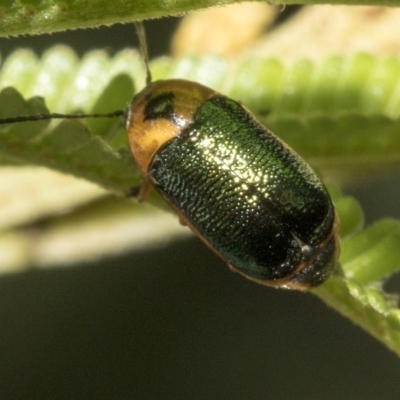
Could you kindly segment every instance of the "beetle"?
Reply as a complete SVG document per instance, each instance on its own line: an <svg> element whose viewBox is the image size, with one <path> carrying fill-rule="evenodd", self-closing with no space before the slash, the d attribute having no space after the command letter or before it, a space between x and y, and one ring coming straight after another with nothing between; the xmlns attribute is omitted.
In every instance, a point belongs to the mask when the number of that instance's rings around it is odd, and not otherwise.
<svg viewBox="0 0 400 400"><path fill-rule="evenodd" d="M145 178L140 195L142 201L153 186L178 214L184 223L235 271L254 281L266 285L304 290L322 284L333 271L339 255L338 223L333 203L326 189L313 171L297 154L266 128L256 121L253 115L239 103L197 83L183 80L167 80L151 83L135 96L127 112L126 125L132 153Z"/></svg>
<svg viewBox="0 0 400 400"><path fill-rule="evenodd" d="M143 26L136 24L147 71L147 86L134 97L125 115L125 123L132 154L144 177L138 200L143 201L154 187L180 216L181 222L186 225L209 247L227 263L231 269L258 283L270 286L306 290L322 283L332 274L339 256L338 221L333 203L325 187L312 170L295 152L265 127L241 104L198 83L175 79L152 82L148 65L147 48ZM63 118L57 114L49 114L49 118ZM86 117L90 115L64 117ZM121 115L120 111L111 115Z"/></svg>

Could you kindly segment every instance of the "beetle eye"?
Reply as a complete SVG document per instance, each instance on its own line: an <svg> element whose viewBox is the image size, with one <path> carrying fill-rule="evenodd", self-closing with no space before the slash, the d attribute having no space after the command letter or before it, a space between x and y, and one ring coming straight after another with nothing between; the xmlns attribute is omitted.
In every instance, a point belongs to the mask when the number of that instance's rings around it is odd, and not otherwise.
<svg viewBox="0 0 400 400"><path fill-rule="evenodd" d="M160 118L164 118L169 120L173 120L175 115L174 108L174 95L171 91L166 93L162 93L154 96L149 96L146 102L144 113L144 120L152 120Z"/></svg>

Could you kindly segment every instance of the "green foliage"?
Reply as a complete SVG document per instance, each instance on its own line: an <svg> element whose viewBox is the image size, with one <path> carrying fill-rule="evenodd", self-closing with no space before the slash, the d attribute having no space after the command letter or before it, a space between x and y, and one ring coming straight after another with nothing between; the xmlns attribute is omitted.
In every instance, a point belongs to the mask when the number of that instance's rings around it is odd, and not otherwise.
<svg viewBox="0 0 400 400"><path fill-rule="evenodd" d="M14 54L4 63L0 76L0 87L11 85L0 93L0 118L48 112L40 98L24 101L22 97L14 88L19 89L25 96L43 92L52 111L73 112L104 112L113 109L125 109L134 95L134 88L143 77L140 58L136 52L123 52L111 60L102 52L91 52L80 62L70 49L60 46L48 51L39 62L32 53L23 50ZM125 193L140 182L140 175L131 157L122 120L116 118L87 121L86 123L77 120L51 124L47 121L21 123L12 125L0 125L0 156L3 163L10 161L17 164L35 164L49 167L87 179L116 192ZM68 65L65 70L60 70L59 65Z"/></svg>
<svg viewBox="0 0 400 400"><path fill-rule="evenodd" d="M385 171L400 162L400 149L397 135L399 124L399 97L394 88L399 79L400 61L393 57L380 59L360 53L352 58L331 57L318 67L307 61L301 60L285 68L276 60L247 59L235 67L219 57L184 58L173 63L166 58L152 64L155 79L175 77L197 80L241 101L271 128L309 161L326 177L336 183L347 182L368 174ZM45 97L47 107L53 112L99 112L125 108L135 92L144 86L144 75L139 56L134 52L125 51L111 59L103 52L88 53L82 61L68 48L56 47L48 51L40 61L30 51L15 52L2 66L0 74L0 88L5 88L0 97L0 118L46 112L47 108L40 98L23 99L39 95ZM362 231L363 216L360 207L354 199L342 196L336 188L331 190L338 211L342 241L341 265L342 271L313 292L334 308L368 331L400 356L400 311L395 297L386 295L379 281L400 270L400 224L395 220L382 220ZM0 126L0 160L3 165L23 165L30 164L46 166L89 180L115 192L124 193L140 182L140 175L129 154L122 119L102 121L33 122ZM13 8L13 1L0 6L7 10ZM7 15L8 23L16 16L11 13ZM15 23L15 32L24 29ZM42 23L37 13L38 25ZM68 2L62 2L68 10Z"/></svg>
<svg viewBox="0 0 400 400"><path fill-rule="evenodd" d="M388 171L400 163L400 143L398 139L400 100L394 84L400 77L400 61L393 57L381 59L360 53L352 58L330 57L319 67L303 60L285 68L276 60L249 59L233 66L220 57L184 58L174 62L164 58L154 62L152 68L155 79L179 77L200 82L242 102L262 121L317 169L326 181L339 184L368 179L371 175ZM37 94L46 97L46 104L52 112L106 112L127 107L136 89L144 86L144 72L139 54L125 50L111 59L102 51L88 53L81 62L70 49L60 46L47 51L40 61L29 51L22 50L15 53L3 64L0 76L0 87L14 86L26 97ZM124 193L139 182L138 172L130 157L122 120L103 120L72 121L49 125L43 122L26 123L12 127L0 126L2 149L0 153L1 159L47 166L88 179L114 191ZM31 103L40 101L34 100L24 105L22 99L8 90L0 98L0 116L32 114ZM329 84L323 82L326 75L338 78ZM92 149L89 158L86 146ZM352 108L348 109L350 97ZM67 153L62 164L63 153ZM208 69L214 73L205 74Z"/></svg>
<svg viewBox="0 0 400 400"><path fill-rule="evenodd" d="M400 356L400 313L397 296L385 294L380 280L400 270L400 222L388 219L381 220L370 227L360 231L362 224L362 211L353 198L341 197L336 189L332 193L340 220L341 252L340 262L341 268L336 275L321 286L311 291L329 305L363 328Z"/></svg>
<svg viewBox="0 0 400 400"><path fill-rule="evenodd" d="M37 1L33 0L27 1L0 0L0 36L16 35L29 33L36 34L51 32L102 25L154 18L159 18L163 16L181 14L188 11L213 6L239 2L239 0L148 0L133 0L129 1L121 0L110 1L106 0L55 0Z"/></svg>
<svg viewBox="0 0 400 400"><path fill-rule="evenodd" d="M52 0L40 1L32 0L26 1L0 0L0 36L27 34L38 34L80 28L92 27L116 23L155 18L171 15L179 15L183 13L213 6L238 3L243 0L133 0L129 1L119 0L110 1L106 0ZM292 0L283 2L279 0L271 0L269 4L337 4L376 5L376 1L368 0L322 0L317 2L312 0ZM399 6L399 0L383 0L378 5Z"/></svg>

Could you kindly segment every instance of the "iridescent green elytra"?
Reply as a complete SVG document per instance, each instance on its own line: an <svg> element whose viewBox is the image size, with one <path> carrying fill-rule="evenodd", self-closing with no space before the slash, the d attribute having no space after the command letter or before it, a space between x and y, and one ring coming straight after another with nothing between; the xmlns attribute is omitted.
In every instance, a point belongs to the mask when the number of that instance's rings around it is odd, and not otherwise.
<svg viewBox="0 0 400 400"><path fill-rule="evenodd" d="M201 85L191 82L178 80L156 82L148 86L134 98L127 119L127 126L133 155L147 177L146 182L158 190L180 215L187 225L235 270L260 283L303 290L322 283L334 269L339 253L336 216L333 204L324 186L305 162L285 144L263 126L240 104Z"/></svg>

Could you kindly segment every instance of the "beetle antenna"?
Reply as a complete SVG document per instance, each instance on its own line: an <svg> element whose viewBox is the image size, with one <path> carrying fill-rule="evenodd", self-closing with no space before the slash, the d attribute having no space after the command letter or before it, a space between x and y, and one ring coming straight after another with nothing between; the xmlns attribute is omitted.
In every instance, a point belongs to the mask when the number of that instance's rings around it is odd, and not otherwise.
<svg viewBox="0 0 400 400"><path fill-rule="evenodd" d="M140 49L142 56L144 60L146 71L146 85L149 85L152 81L151 73L149 68L149 64L148 49L145 29L142 21L136 21L134 22L137 35L139 39Z"/></svg>
<svg viewBox="0 0 400 400"><path fill-rule="evenodd" d="M0 118L0 124L7 124L23 122L56 119L74 119L97 118L110 118L122 116L125 114L125 110L118 110L108 113L76 114L63 114L55 113L41 114L25 116L21 116L5 118ZM136 32L139 39L140 49L142 56L144 60L146 71L146 81L147 85L151 83L152 79L151 74L149 67L148 47L147 45L146 34L143 22L140 21L135 23Z"/></svg>
<svg viewBox="0 0 400 400"><path fill-rule="evenodd" d="M6 124L22 122L35 121L55 119L74 119L97 118L111 118L118 117L124 115L125 111L123 110L118 110L108 113L103 113L81 114L68 114L50 113L33 115L4 118L0 119L0 124Z"/></svg>

